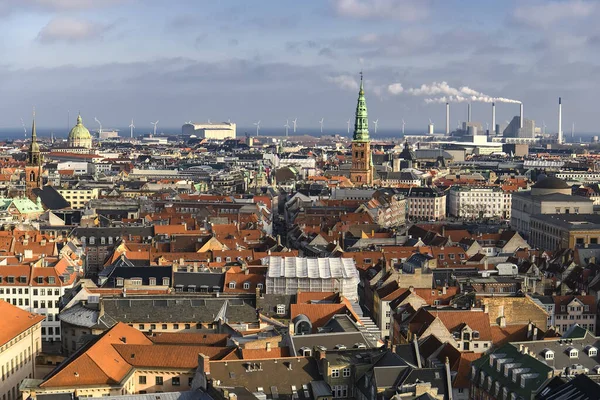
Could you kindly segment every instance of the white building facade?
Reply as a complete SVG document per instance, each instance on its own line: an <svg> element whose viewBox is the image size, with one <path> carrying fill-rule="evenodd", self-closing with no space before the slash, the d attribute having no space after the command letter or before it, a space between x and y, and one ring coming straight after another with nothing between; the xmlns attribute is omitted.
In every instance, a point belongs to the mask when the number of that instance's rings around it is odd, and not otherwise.
<svg viewBox="0 0 600 400"><path fill-rule="evenodd" d="M455 186L452 186L449 192L449 215L462 218L486 218L499 217L505 219L510 219L512 197L511 193L503 191L500 187Z"/></svg>

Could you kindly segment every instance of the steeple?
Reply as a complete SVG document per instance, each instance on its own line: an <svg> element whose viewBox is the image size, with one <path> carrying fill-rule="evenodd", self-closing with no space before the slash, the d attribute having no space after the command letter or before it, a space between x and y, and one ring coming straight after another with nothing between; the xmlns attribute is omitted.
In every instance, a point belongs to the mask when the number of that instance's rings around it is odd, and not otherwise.
<svg viewBox="0 0 600 400"><path fill-rule="evenodd" d="M354 128L353 141L369 141L368 119L367 112L366 101L364 95L363 74L361 70L360 74L361 78L360 87L355 116L355 124Z"/></svg>
<svg viewBox="0 0 600 400"><path fill-rule="evenodd" d="M31 136L32 143L37 143L37 134L36 130L35 113L35 107L33 110L33 118Z"/></svg>

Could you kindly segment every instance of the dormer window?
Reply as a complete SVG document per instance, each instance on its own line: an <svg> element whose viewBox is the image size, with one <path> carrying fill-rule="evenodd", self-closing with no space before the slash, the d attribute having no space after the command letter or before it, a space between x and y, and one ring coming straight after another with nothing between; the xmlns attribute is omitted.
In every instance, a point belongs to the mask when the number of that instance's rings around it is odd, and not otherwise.
<svg viewBox="0 0 600 400"><path fill-rule="evenodd" d="M229 289L235 289L236 285L236 282L233 282L233 281L228 284Z"/></svg>
<svg viewBox="0 0 600 400"><path fill-rule="evenodd" d="M578 358L578 350L574 348L569 348L568 351L569 357L572 358Z"/></svg>
<svg viewBox="0 0 600 400"><path fill-rule="evenodd" d="M286 311L286 308L284 304L278 304L276 310L278 315L285 315Z"/></svg>
<svg viewBox="0 0 600 400"><path fill-rule="evenodd" d="M124 281L123 278L117 278L116 282L116 286L121 287L124 285Z"/></svg>
<svg viewBox="0 0 600 400"><path fill-rule="evenodd" d="M150 277L149 280L149 285L152 286L156 286L156 278L154 277Z"/></svg>
<svg viewBox="0 0 600 400"><path fill-rule="evenodd" d="M593 346L587 346L586 349L586 351L589 357L593 357L597 356L597 352L598 352L597 348Z"/></svg>
<svg viewBox="0 0 600 400"><path fill-rule="evenodd" d="M43 278L42 276L38 276L36 279L36 282L39 284L43 284Z"/></svg>
<svg viewBox="0 0 600 400"><path fill-rule="evenodd" d="M553 360L554 358L554 352L552 350L548 349L546 349L544 353L544 359L547 360Z"/></svg>
<svg viewBox="0 0 600 400"><path fill-rule="evenodd" d="M162 279L162 285L165 286L169 286L170 284L170 278L165 277L165 278Z"/></svg>
<svg viewBox="0 0 600 400"><path fill-rule="evenodd" d="M475 339L479 339L480 337L480 335L478 331L473 331L472 334L472 338Z"/></svg>
<svg viewBox="0 0 600 400"><path fill-rule="evenodd" d="M243 289L247 290L250 289L250 283L248 282L244 282L243 287Z"/></svg>
<svg viewBox="0 0 600 400"><path fill-rule="evenodd" d="M306 347L302 347L300 350L300 354L305 357L308 357L312 355L312 350L310 348Z"/></svg>

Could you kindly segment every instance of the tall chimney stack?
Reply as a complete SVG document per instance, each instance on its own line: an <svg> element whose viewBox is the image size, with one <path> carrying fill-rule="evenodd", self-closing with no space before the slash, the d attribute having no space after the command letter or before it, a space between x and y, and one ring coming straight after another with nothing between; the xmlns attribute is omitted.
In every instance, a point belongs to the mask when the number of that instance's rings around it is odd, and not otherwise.
<svg viewBox="0 0 600 400"><path fill-rule="evenodd" d="M446 104L446 135L449 135L450 131L450 109L448 101Z"/></svg>
<svg viewBox="0 0 600 400"><path fill-rule="evenodd" d="M561 97L559 97L558 110L558 143L561 144L563 143L562 121L562 104Z"/></svg>
<svg viewBox="0 0 600 400"><path fill-rule="evenodd" d="M524 120L523 103L520 103L520 126L521 130L523 128Z"/></svg>
<svg viewBox="0 0 600 400"><path fill-rule="evenodd" d="M468 115L467 122L471 123L471 103L468 103Z"/></svg>
<svg viewBox="0 0 600 400"><path fill-rule="evenodd" d="M496 135L496 111L495 102L493 102L492 105L492 129L493 135Z"/></svg>

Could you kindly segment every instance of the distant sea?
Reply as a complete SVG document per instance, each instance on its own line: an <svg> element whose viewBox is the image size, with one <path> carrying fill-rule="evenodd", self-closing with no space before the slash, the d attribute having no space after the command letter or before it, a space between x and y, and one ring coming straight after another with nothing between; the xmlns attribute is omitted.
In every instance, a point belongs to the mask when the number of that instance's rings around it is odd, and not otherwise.
<svg viewBox="0 0 600 400"><path fill-rule="evenodd" d="M295 134L291 128L289 131L289 136L296 136L306 135L318 137L324 135L338 135L347 137L351 136L345 127L342 129L324 129L322 133L319 128L298 128ZM23 128L0 128L0 140L17 139L30 138L30 128L27 126L27 134L25 135ZM401 130L397 129L379 129L376 134L373 128L370 128L370 134L371 138L378 140L388 139L393 140L397 140L403 137ZM37 128L37 136L50 138L53 133L55 138L60 139L67 139L68 133L65 128L52 129L44 128ZM579 142L580 138L582 142L590 142L591 138L596 135L600 136L600 133L580 132L576 132L572 141L570 132L564 132L564 136L567 142ZM279 128L265 128L260 129L259 136L278 137L285 136L285 129ZM181 127L159 127L157 131L157 135L177 135L181 133ZM256 137L256 127L245 128L238 126L237 131L238 138L244 138L246 135ZM134 136L140 136L150 134L153 132L151 127L134 130ZM118 129L121 137L129 137L131 130L127 127L122 128L109 128L112 129ZM405 131L406 135L426 134L421 130L407 129Z"/></svg>

